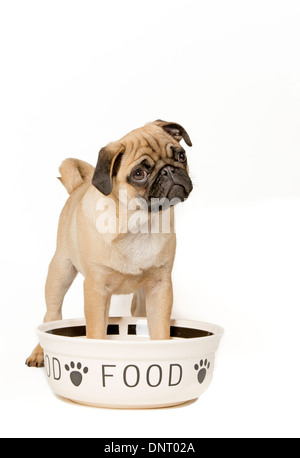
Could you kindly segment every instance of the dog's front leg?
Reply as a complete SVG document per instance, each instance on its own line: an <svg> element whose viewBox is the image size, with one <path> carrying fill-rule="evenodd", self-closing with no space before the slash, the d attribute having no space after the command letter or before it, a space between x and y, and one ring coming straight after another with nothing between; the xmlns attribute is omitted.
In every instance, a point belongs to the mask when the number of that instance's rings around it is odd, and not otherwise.
<svg viewBox="0 0 300 458"><path fill-rule="evenodd" d="M107 287L103 281L98 276L90 275L86 276L84 283L84 306L86 322L86 332L87 338L94 339L106 339L111 295L108 291Z"/></svg>
<svg viewBox="0 0 300 458"><path fill-rule="evenodd" d="M173 293L172 282L170 276L166 278L162 278L145 286L147 316L150 338L153 340L165 340L170 339L170 321L173 303Z"/></svg>

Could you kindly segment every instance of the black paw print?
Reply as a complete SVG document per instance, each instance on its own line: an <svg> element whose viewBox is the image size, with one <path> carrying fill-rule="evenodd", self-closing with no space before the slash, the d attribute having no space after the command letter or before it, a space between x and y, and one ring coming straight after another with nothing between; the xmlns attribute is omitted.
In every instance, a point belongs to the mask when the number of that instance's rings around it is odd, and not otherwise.
<svg viewBox="0 0 300 458"><path fill-rule="evenodd" d="M81 363L79 362L77 365L77 367L78 371L72 371L70 374L70 378L74 386L79 387L82 382L83 377L80 371L82 367ZM70 363L71 369L75 369L75 365L73 361ZM86 374L88 373L88 369L86 366L83 370L83 373ZM66 371L70 372L70 368L66 363L65 367Z"/></svg>
<svg viewBox="0 0 300 458"><path fill-rule="evenodd" d="M207 361L207 358L205 361L201 360L199 365L197 364L196 363L194 367L196 371L200 371L198 373L198 381L201 385L203 383L206 377L208 369L210 368L210 362Z"/></svg>

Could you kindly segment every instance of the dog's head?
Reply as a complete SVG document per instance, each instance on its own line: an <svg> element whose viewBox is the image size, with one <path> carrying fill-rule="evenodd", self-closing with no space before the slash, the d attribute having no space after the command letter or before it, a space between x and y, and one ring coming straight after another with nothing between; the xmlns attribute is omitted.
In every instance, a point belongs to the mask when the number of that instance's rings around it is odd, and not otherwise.
<svg viewBox="0 0 300 458"><path fill-rule="evenodd" d="M119 141L111 143L100 150L97 164L92 181L93 185L104 195L111 195L117 199L119 190L126 190L130 198L141 197L146 200L149 209L151 209L151 202L155 199L168 199L172 204L186 199L189 195L193 188L188 172L186 153L180 143L183 138L187 146L192 146L191 140L185 129L179 124L157 120L131 132Z"/></svg>

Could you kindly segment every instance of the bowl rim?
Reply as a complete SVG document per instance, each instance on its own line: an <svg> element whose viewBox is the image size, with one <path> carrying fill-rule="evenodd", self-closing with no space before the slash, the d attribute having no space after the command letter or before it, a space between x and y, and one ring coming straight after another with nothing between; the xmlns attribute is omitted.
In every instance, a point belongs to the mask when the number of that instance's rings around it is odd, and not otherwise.
<svg viewBox="0 0 300 458"><path fill-rule="evenodd" d="M224 333L224 329L221 326L206 322L193 320L179 319L171 319L171 326L176 326L185 327L207 331L212 333L211 335L198 337L163 340L139 340L135 342L134 340L124 340L120 339L116 340L104 339L91 339L87 338L81 339L77 337L62 336L55 334L47 333L52 329L58 329L62 327L82 326L86 324L85 318L73 318L71 319L63 319L40 324L36 329L38 336L42 338L46 338L56 342L80 343L80 345L92 345L96 346L102 344L113 346L121 345L124 346L149 346L153 347L161 345L168 346L182 345L186 342L208 341L216 339L221 339ZM146 321L146 317L116 316L112 317L109 317L109 324L115 324L121 320L124 322L133 321L136 325L138 321Z"/></svg>

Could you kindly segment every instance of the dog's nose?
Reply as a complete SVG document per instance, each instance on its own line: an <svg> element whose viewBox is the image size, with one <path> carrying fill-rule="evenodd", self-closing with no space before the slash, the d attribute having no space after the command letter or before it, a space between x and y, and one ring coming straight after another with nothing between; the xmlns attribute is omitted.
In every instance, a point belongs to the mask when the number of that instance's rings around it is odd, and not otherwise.
<svg viewBox="0 0 300 458"><path fill-rule="evenodd" d="M160 175L167 176L168 176L172 178L174 173L175 169L172 165L167 165L161 169L160 174Z"/></svg>

